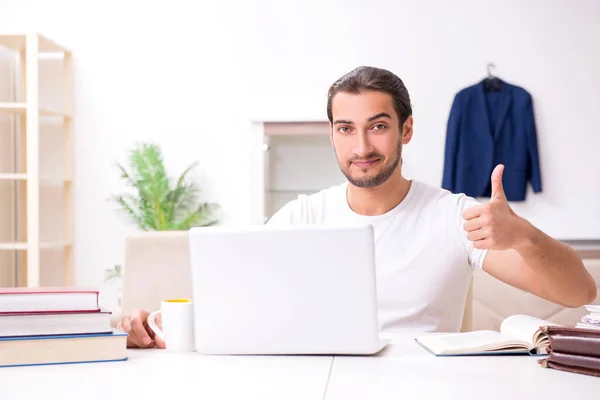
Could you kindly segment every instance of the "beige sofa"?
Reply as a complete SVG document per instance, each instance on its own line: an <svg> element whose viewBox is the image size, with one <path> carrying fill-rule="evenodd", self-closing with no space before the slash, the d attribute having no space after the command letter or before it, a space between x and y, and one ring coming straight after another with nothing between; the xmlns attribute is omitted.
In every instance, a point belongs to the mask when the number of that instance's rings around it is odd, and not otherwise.
<svg viewBox="0 0 600 400"><path fill-rule="evenodd" d="M122 309L127 314L135 307L151 311L160 307L160 300L168 298L192 297L192 292L189 268L189 255L188 236L185 230L175 232L139 232L127 237L124 269ZM573 326L585 313L584 307L573 309L563 307L504 284L482 271L476 271L472 284L472 290L469 294L462 330L494 329L498 330L503 319L510 315L519 314L531 315L569 326ZM596 281L600 284L600 258L598 259L584 259L586 266ZM119 314L114 314L113 324L118 320ZM600 302L600 295L596 302Z"/></svg>

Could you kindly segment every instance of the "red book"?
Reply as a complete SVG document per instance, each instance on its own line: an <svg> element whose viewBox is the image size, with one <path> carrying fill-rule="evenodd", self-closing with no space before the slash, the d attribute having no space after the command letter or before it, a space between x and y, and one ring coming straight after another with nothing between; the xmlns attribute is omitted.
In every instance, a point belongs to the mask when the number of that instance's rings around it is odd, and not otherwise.
<svg viewBox="0 0 600 400"><path fill-rule="evenodd" d="M98 299L99 290L90 288L66 287L39 287L33 288L20 287L16 288L0 288L0 314L15 313L66 312L84 311L91 312L100 310Z"/></svg>

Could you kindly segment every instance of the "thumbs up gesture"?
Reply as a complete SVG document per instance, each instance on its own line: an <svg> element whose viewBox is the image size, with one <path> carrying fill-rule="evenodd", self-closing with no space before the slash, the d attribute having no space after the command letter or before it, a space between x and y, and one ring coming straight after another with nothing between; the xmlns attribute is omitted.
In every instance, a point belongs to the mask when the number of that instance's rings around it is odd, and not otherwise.
<svg viewBox="0 0 600 400"><path fill-rule="evenodd" d="M502 177L504 169L504 165L497 165L493 172L491 178L492 191L490 201L486 204L482 204L465 210L462 217L465 219L464 228L467 233L467 238L473 242L475 248L482 249L491 249L502 250L515 247L518 243L523 220L511 209L503 189L502 181Z"/></svg>

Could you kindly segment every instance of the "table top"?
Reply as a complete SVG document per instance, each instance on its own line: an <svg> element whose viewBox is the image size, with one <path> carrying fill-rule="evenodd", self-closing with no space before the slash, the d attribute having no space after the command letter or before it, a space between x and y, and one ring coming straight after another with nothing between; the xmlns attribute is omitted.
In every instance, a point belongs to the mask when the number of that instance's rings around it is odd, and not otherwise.
<svg viewBox="0 0 600 400"><path fill-rule="evenodd" d="M520 356L435 357L416 343L413 335L398 335L381 353L371 356L206 356L195 353L178 354L158 349L128 349L129 360L122 362L0 368L0 400L37 398L52 399L171 399L173 395L197 398L224 399L377 399L424 398L505 400L510 396L519 399L543 398L548 399L580 398L597 396L600 391L600 378L546 369L537 364L538 357Z"/></svg>
<svg viewBox="0 0 600 400"><path fill-rule="evenodd" d="M511 399L575 399L596 398L600 392L600 378L542 368L537 362L542 356L507 355L501 356L469 356L437 357L430 353L413 340L416 335L402 335L396 337L385 349L376 356L366 357L335 357L327 389L327 399L394 399L403 398L480 400Z"/></svg>
<svg viewBox="0 0 600 400"><path fill-rule="evenodd" d="M218 399L300 399L304 400L323 399L333 357L319 356L302 357L276 356L206 356L195 353L173 353L160 349L129 349L127 361L0 368L0 400L25 399L98 400L128 399L158 399L171 400L175 398Z"/></svg>

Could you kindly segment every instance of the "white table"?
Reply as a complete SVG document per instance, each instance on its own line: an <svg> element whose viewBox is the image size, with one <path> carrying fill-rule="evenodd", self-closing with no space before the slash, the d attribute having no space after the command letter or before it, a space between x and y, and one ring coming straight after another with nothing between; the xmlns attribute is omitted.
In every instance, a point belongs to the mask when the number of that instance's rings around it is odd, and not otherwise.
<svg viewBox="0 0 600 400"><path fill-rule="evenodd" d="M372 399L475 399L480 400L545 399L593 399L600 398L600 378L542 368L537 362L538 356L498 356L436 357L424 349L414 341L414 335L397 336L391 344L378 355L370 357L335 357L327 390L327 400Z"/></svg>
<svg viewBox="0 0 600 400"><path fill-rule="evenodd" d="M174 390L183 391L183 398L206 399L334 399L465 399L506 400L513 397L517 399L576 399L597 398L600 394L600 378L544 369L535 362L539 358L524 356L435 357L415 343L412 335L397 336L387 348L377 355L368 357L290 356L203 356L195 353L173 354L160 349L144 350L129 350L129 360L125 362L81 364L29 367L0 368L0 400L27 399L125 399L130 400L175 399Z"/></svg>
<svg viewBox="0 0 600 400"><path fill-rule="evenodd" d="M101 400L125 399L129 400L178 399L244 399L279 400L284 399L321 400L324 395L333 357L277 357L257 356L253 357L203 356L195 353L173 354L160 349L138 350L130 349L128 361L119 362L0 368L0 400L22 399Z"/></svg>

